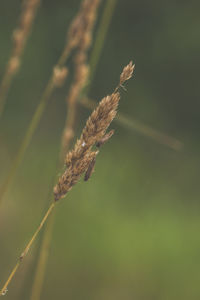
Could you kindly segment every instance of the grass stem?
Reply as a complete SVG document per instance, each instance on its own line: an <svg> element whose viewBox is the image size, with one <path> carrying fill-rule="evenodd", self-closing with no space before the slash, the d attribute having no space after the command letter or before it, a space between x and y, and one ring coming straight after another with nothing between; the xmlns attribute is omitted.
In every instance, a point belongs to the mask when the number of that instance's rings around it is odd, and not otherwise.
<svg viewBox="0 0 200 300"><path fill-rule="evenodd" d="M13 278L17 270L24 258L27 254L36 238L42 228L47 220L50 214L54 208L56 204L56 202L52 202L44 216L40 224L33 235L30 240L27 244L24 250L21 254L19 258L17 263L11 272L7 280L2 288L0 292L0 296L5 295L5 294L7 291L8 286Z"/></svg>
<svg viewBox="0 0 200 300"><path fill-rule="evenodd" d="M55 213L52 213L49 218L48 222L45 228L40 248L39 255L37 262L35 274L32 287L31 293L30 300L39 300L41 297L42 288L44 280L46 268L46 265L48 260L49 254L49 250L52 237L52 233L54 225L55 219Z"/></svg>

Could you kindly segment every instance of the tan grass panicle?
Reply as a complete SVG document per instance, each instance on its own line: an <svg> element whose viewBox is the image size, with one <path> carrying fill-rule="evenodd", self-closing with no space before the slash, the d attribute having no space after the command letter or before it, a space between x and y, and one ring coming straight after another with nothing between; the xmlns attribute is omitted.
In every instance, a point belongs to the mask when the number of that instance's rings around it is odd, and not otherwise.
<svg viewBox="0 0 200 300"><path fill-rule="evenodd" d="M95 21L96 17L96 9L97 9L100 2L100 0L84 0L82 2L78 13L71 24L68 31L67 36L67 44L69 48L75 48L82 43L86 41L86 36L84 32L88 31L87 28L92 27L92 23Z"/></svg>
<svg viewBox="0 0 200 300"><path fill-rule="evenodd" d="M37 9L40 3L40 0L24 0L22 6L22 11L17 28L13 32L12 38L13 42L13 46L11 54L7 64L6 69L1 82L0 87L0 117L4 110L7 95L13 78L17 72L20 66L22 53L25 47L26 41L30 33L33 22L36 15Z"/></svg>
<svg viewBox="0 0 200 300"><path fill-rule="evenodd" d="M14 42L13 52L10 60L8 64L8 71L12 73L16 72L18 67L19 67L20 61L20 57L23 51L27 37L28 37L29 33L35 17L37 9L40 3L40 0L28 0L24 1L23 6L22 13L20 18L18 27L14 30L13 35L13 44Z"/></svg>
<svg viewBox="0 0 200 300"><path fill-rule="evenodd" d="M80 139L78 139L74 147L74 149L67 154L65 162L67 168L61 177L59 178L58 183L54 188L54 195L55 201L57 201L65 196L66 194L80 178L82 174L86 172L91 163L91 162L95 160L98 153L98 151L92 151L92 147L97 143L103 138L105 137L106 131L115 116L116 116L118 104L120 99L120 95L118 91L121 84L122 84L132 76L134 67L131 61L123 70L120 77L120 81L117 87L114 92L110 95L102 99L96 109L92 113L88 120L87 119L86 125L83 130Z"/></svg>

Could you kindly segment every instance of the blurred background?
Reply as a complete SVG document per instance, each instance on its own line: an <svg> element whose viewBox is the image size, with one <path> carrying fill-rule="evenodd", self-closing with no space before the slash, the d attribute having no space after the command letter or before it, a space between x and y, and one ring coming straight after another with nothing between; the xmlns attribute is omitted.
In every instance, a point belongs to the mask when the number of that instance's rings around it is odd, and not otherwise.
<svg viewBox="0 0 200 300"><path fill-rule="evenodd" d="M85 183L81 180L57 206L49 255L42 291L41 299L101 300L151 300L200 299L200 259L199 178L200 156L199 85L200 41L199 36L200 20L199 15L200 1L144 1L118 0L113 7L113 14L89 91L89 97L98 101L104 96L112 92L115 87L122 69L132 59L136 66L133 78L126 85L127 91L121 91L120 113L133 122L131 126L115 122L110 126L116 131L114 136L103 148L97 160L95 172L89 182ZM60 140L66 117L66 104L65 100L72 76L70 75L64 86L53 93L42 118L13 181L10 185L0 208L0 283L2 287L23 248L40 221L48 204L55 174L60 174L56 168L60 145ZM41 94L64 45L67 30L80 5L80 1L42 0L24 52L21 67L13 81L8 94L5 110L0 121L0 181L2 184L8 174L32 116L40 100ZM12 49L11 35L18 21L21 10L21 1L2 0L0 4L0 79L2 78ZM30 299L43 232L42 232L24 261L10 285L5 299ZM182 147L171 147L147 130L142 133L142 126L146 126L176 139L182 143ZM76 129L77 138L91 111L79 105L77 110ZM94 33L94 42L97 37L97 32L107 1L102 1ZM72 58L67 65L72 66ZM93 50L91 46L89 57Z"/></svg>

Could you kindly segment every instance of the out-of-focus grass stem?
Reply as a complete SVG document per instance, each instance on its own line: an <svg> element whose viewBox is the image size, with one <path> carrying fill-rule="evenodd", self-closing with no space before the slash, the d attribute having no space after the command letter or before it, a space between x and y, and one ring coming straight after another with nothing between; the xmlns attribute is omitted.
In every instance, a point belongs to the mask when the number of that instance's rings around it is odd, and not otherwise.
<svg viewBox="0 0 200 300"><path fill-rule="evenodd" d="M12 38L13 40L13 45L10 57L8 61L4 75L2 81L0 85L0 117L2 116L4 109L7 95L13 79L19 69L21 63L22 57L28 36L30 35L31 30L37 11L38 7L40 4L40 0L36 0L34 1L30 0L22 1L22 5L21 14L19 20L19 25L14 29Z"/></svg>

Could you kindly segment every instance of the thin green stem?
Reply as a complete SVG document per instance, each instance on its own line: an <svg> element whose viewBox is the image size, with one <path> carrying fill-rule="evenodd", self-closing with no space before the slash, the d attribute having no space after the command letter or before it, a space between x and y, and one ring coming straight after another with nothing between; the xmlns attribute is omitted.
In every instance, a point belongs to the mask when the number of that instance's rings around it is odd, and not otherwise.
<svg viewBox="0 0 200 300"><path fill-rule="evenodd" d="M46 222L49 216L54 208L56 204L56 202L52 202L49 207L42 220L40 224L33 235L30 240L27 244L24 250L21 254L15 266L11 272L8 278L5 283L0 292L0 296L5 295L5 294L7 290L8 286L16 273L16 272L24 258L27 254L36 238L44 225Z"/></svg>

